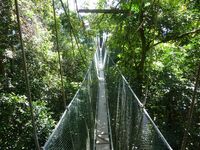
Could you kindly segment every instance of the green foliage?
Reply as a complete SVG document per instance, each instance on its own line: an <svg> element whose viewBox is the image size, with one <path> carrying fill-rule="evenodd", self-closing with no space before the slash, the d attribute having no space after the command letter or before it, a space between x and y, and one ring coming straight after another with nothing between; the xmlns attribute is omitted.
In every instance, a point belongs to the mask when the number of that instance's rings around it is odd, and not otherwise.
<svg viewBox="0 0 200 150"><path fill-rule="evenodd" d="M10 72L7 71L7 67L9 67L9 65L8 65L9 63L11 67L12 62L10 61L13 57L14 55L13 51L14 47L15 44L16 46L16 31L15 33L16 26L15 22L12 19L13 15L11 10L12 8L12 1L8 0L9 1L3 1L0 6L0 21L1 19L0 26L0 66L0 90L4 89L3 88L7 89L10 85L10 73L12 70L12 66Z"/></svg>
<svg viewBox="0 0 200 150"><path fill-rule="evenodd" d="M1 105L0 114L0 124L1 122L0 131L0 148L3 149L33 149L34 147L33 130L32 126L31 121L30 109L26 98L25 96L16 95L13 93L9 94L1 94L0 97L0 107ZM38 101L33 103L35 117L36 119L37 130L39 138L40 144L43 145L45 141L51 132L55 124L54 120L52 119L51 115L48 110L45 103L40 101Z"/></svg>
<svg viewBox="0 0 200 150"><path fill-rule="evenodd" d="M64 12L59 0L56 1L56 18L57 24L59 45L63 70L64 85L67 96L67 103L69 103L83 78L86 69L95 49L93 39L101 30L110 33L107 45L114 60L128 79L135 91L142 100L147 96L147 107L164 133L169 136L168 138L175 149L180 149L180 145L185 125L185 122L193 92L195 77L196 79L196 69L200 61L199 41L200 37L199 32L200 25L199 2L198 0L164 0L160 1L152 0L119 1L117 8L121 9L130 10L130 13L120 14L106 14L83 16L85 24L80 20L76 13L69 11L67 5L64 6L67 12ZM52 3L52 0L19 0L20 17L22 26L23 41L26 53L30 87L34 103L35 112L39 138L41 145L45 143L46 138L54 124L52 117L57 121L63 111L63 107L58 59L56 48L55 30ZM0 122L0 149L33 149L34 146L32 134L32 126L30 120L29 108L25 97L25 86L22 56L19 41L19 34L16 25L16 16L13 1L7 0L0 4L0 82L1 97L0 102L1 107ZM193 122L190 132L188 149L199 149L199 106L199 96L197 96L197 102L195 106ZM102 8L106 5L106 0L100 0L98 8Z"/></svg>
<svg viewBox="0 0 200 150"><path fill-rule="evenodd" d="M61 84L58 60L58 54L56 50L56 44L52 2L51 0L33 0L29 1L23 0L18 0L19 4L19 9L24 47L26 54L28 71L28 75L30 82L30 88L34 104L38 136L40 144L42 147L54 125L53 119L58 121L63 110L63 104L61 90ZM33 141L33 135L28 104L25 97L19 95L25 95L26 87L24 77L23 59L21 51L21 47L19 41L19 32L17 28L15 9L13 1L3 1L0 7L0 18L5 21L0 22L0 80L1 100L0 105L2 106L0 111L1 113L0 149L34 149L35 145ZM57 14L57 27L59 34L59 44L62 64L64 72L64 86L67 97L67 103L70 102L78 87L73 85L75 82L78 86L82 80L87 66L88 60L93 52L91 51L91 36L86 41L83 35L88 35L88 33L84 32L83 27L78 18L74 13L70 13L70 18L61 13L62 14ZM63 23L69 22L70 20L73 26L73 31ZM60 1L56 1L56 12L63 9L58 3ZM90 48L90 49L86 58L85 51ZM70 32L75 32L72 37ZM5 139L1 138L5 136Z"/></svg>
<svg viewBox="0 0 200 150"><path fill-rule="evenodd" d="M197 67L200 62L199 45L199 31L200 26L199 21L199 10L197 1L183 1L173 0L153 1L149 0L143 1L137 1L121 2L118 7L122 9L128 9L132 12L128 14L120 14L108 16L103 18L101 24L96 25L107 29L111 34L108 41L109 48L115 61L130 82L134 90L142 101L147 97L147 107L165 135L175 149L180 149L183 133L186 123L186 118L190 106L190 102L192 98ZM199 145L196 139L199 132L199 129L196 124L200 121L198 117L193 117L193 126L191 127L190 138L188 142L188 149L199 149ZM198 105L195 105L195 112L194 116L198 116ZM199 102L199 97L195 100Z"/></svg>

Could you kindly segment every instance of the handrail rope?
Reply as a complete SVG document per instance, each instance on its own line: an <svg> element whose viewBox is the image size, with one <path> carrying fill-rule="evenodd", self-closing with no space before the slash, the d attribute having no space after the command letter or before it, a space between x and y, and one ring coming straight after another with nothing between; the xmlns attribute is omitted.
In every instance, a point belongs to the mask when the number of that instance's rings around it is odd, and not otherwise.
<svg viewBox="0 0 200 150"><path fill-rule="evenodd" d="M62 91L62 95L64 107L65 110L66 108L66 97L64 88L63 73L61 59L59 46L58 39L57 23L56 19L55 4L54 0L52 0L53 6L54 21L56 36L56 49L58 54L59 64L60 69L59 67L60 73L61 85Z"/></svg>
<svg viewBox="0 0 200 150"><path fill-rule="evenodd" d="M67 12L65 8L64 4L62 0L60 0L63 8L66 16L68 17L70 25L70 30L72 33L74 37L76 45L77 45L78 49L78 50L80 53L81 57L87 67L87 63L85 59L87 58L83 58L86 57L86 53L84 51L84 57L83 56L82 51L80 49L79 41L74 31L73 24L72 26L70 15L69 5L68 0L67 1L68 6L67 7L68 13L65 12Z"/></svg>
<svg viewBox="0 0 200 150"><path fill-rule="evenodd" d="M68 17L69 21L70 28L72 31L72 33L74 37L76 44L78 48L78 50L83 61L86 67L87 65L87 61L84 59L87 59L83 57L86 57L86 55L84 52L85 56L83 56L81 49L80 51L80 46L78 42L78 39L74 32L74 29L70 21L70 17L69 14L68 14L64 4L62 0L60 0L61 4L66 16Z"/></svg>
<svg viewBox="0 0 200 150"><path fill-rule="evenodd" d="M69 110L72 105L72 104L75 100L75 99L77 96L80 90L83 85L83 83L84 83L91 68L93 63L93 61L91 61L91 62L88 69L82 82L81 81L81 85L80 85L78 90L76 92L74 96L71 101L66 108L60 119L53 130L53 131L50 135L44 146L44 148L47 146L50 141L49 140L50 138L51 140L53 136L58 128L62 121L62 119L63 121L66 114Z"/></svg>
<svg viewBox="0 0 200 150"><path fill-rule="evenodd" d="M78 10L79 10L78 7L78 5L77 0L73 0L75 1L76 12L80 21L84 24L83 20L82 20ZM68 1L69 0L67 0L67 1ZM85 27L85 26L84 25L84 27Z"/></svg>
<svg viewBox="0 0 200 150"><path fill-rule="evenodd" d="M123 79L126 83L131 91L131 92L137 101L139 106L140 106L140 109L141 107L143 111L152 124L154 128L162 140L169 150L173 150L165 138L161 132L158 128L157 126L151 118L146 110L144 106L140 101L136 94L135 93L132 89L130 85L126 79L123 75L122 73L116 65L113 60L108 53L109 60L110 59L114 66L120 74Z"/></svg>
<svg viewBox="0 0 200 150"><path fill-rule="evenodd" d="M74 48L74 44L72 35L72 33L75 39L75 42L78 48L78 50L80 53L81 57L84 62L84 65L87 66L87 62L84 60L87 58L83 58L82 51L81 53L80 46L78 44L78 40L76 38L75 33L74 35L72 25L70 19L71 21L70 14L69 4L68 0L67 1L67 6L68 16L65 12L65 14L68 18L71 26L69 27L71 27L70 30L71 43L73 51L73 56L75 56ZM79 17L79 13L78 16L79 20L81 20L80 15ZM64 10L64 3L62 5ZM85 57L86 57L86 53L84 52ZM77 63L78 61L75 59L75 60ZM84 31L85 33L85 29L84 27ZM84 24L83 20L82 23ZM78 9L78 4L77 7ZM74 59L74 57L72 58Z"/></svg>
<svg viewBox="0 0 200 150"><path fill-rule="evenodd" d="M20 38L20 43L22 52L23 62L24 73L26 86L27 97L30 109L31 117L31 123L33 127L33 133L35 144L37 150L40 150L40 147L37 134L37 128L35 122L34 110L32 102L31 92L30 87L30 81L29 81L27 65L26 56L24 48L24 45L22 36L22 32L20 19L19 10L18 2L19 1L15 0L15 6L17 19L18 25L19 34Z"/></svg>
<svg viewBox="0 0 200 150"><path fill-rule="evenodd" d="M75 50L73 38L72 31L70 27L69 33L70 32L71 46L72 50L72 54L73 58L72 56L72 62L77 62L75 63L79 62L75 59ZM69 8L69 4L68 0L67 1L67 7ZM72 67L72 71L74 72L74 67ZM68 14L70 14L69 10L68 8ZM69 21L70 23L70 19L69 17Z"/></svg>
<svg viewBox="0 0 200 150"><path fill-rule="evenodd" d="M173 150L163 135L157 126L149 115L149 114L145 108L143 108L143 111L147 117L153 125L153 126L159 135L162 140L169 150Z"/></svg>
<svg viewBox="0 0 200 150"><path fill-rule="evenodd" d="M70 108L72 104L75 100L75 98L78 94L86 79L88 74L89 74L90 69L91 70L93 62L93 58L90 62L90 64L86 73L85 74L84 78L79 87L79 88L76 92L74 96L71 101L66 108L59 121L56 125L53 131L50 135L48 139L43 147L45 148L48 144L50 142L49 139L51 139L59 126L64 118L66 114Z"/></svg>
<svg viewBox="0 0 200 150"><path fill-rule="evenodd" d="M139 106L143 111L144 113L152 124L154 128L162 140L169 150L172 150L171 146L169 144L158 128L154 122L149 115L144 106L137 97L136 95L130 86L128 82L122 74L118 67L115 64L113 60L109 55L108 53L109 60L110 59L115 66L114 66L120 74L122 78L128 86L128 87L131 91L131 92L137 101ZM69 109L74 101L76 96L77 96L83 84L86 79L90 69L91 69L91 68L93 61L91 61L91 63L86 74L85 75L84 79L81 84L79 88L73 98L69 105L67 107L68 109L66 109L61 118L56 126L56 127L53 132L50 136L49 139L51 139L51 138L58 127L60 123L61 123L64 118L65 115ZM46 142L46 143L47 144L49 141Z"/></svg>
<svg viewBox="0 0 200 150"><path fill-rule="evenodd" d="M149 91L148 85L149 87L149 82L152 82L149 80L151 80L149 76L147 74L147 73L144 74L148 77L147 81L147 84L145 90L145 95L144 99L142 103L145 107L146 104L148 91ZM116 32L117 30L117 25L113 30L113 32ZM135 31L134 35L136 33ZM131 3L132 3L132 2L131 1Z"/></svg>
<svg viewBox="0 0 200 150"><path fill-rule="evenodd" d="M81 21L83 26L83 30L85 34L84 35L87 40L88 38L88 36L86 32L86 28L84 22L84 21L80 14L79 15L79 10L77 0L73 0L75 1L76 12L80 21ZM68 1L69 0L67 0L67 1ZM96 50L95 49L95 51L96 51Z"/></svg>
<svg viewBox="0 0 200 150"><path fill-rule="evenodd" d="M110 142L110 146L111 150L114 150L113 141L112 130L111 123L111 119L110 115L111 117L110 112L108 101L108 100L106 102L107 113L108 117L107 120L108 118L108 122L109 130L108 128L109 132ZM107 92L106 95L107 98L105 99L109 99L108 98Z"/></svg>
<svg viewBox="0 0 200 150"><path fill-rule="evenodd" d="M83 29L84 33L85 32L85 28L83 20L81 20L81 17L78 12L78 17L80 22L81 21L83 26L84 31ZM68 12L69 16L68 14L69 22L71 20L70 17L70 13L69 4L68 0L67 0L68 8L67 6ZM85 50L84 52L85 57L86 55ZM78 9L78 4L77 7ZM72 24L71 23L71 25L72 25ZM73 28L72 29L73 31ZM77 41L78 41L78 40L77 39Z"/></svg>
<svg viewBox="0 0 200 150"><path fill-rule="evenodd" d="M75 1L76 12L80 21L82 22L83 28L85 30L83 30L86 34L86 28L83 20L81 16L81 14L80 16L78 9L79 11L78 6L77 0L73 0ZM87 34L85 35L86 37L87 39ZM67 1L68 1L69 0L67 0Z"/></svg>
<svg viewBox="0 0 200 150"><path fill-rule="evenodd" d="M70 28L70 37L72 42L71 41L72 49L73 49L73 56L75 56L75 52L74 52L74 42L73 42L73 37L72 37L72 34L73 34L72 28ZM70 23L72 22L70 20L72 19L70 18L70 9L69 9L69 3L68 0L67 0L67 10L69 15L68 15L68 18ZM76 44L78 46L78 49L81 55L82 55L81 52L79 49L81 48L79 46L77 41L75 41L76 42ZM80 16L78 15L78 17L80 21ZM84 52L84 54L86 58L86 53ZM71 27L72 27L72 24L71 24ZM83 57L81 56L83 60ZM86 66L87 64L85 63ZM77 62L77 60L75 60ZM86 29L84 28L84 29ZM64 5L64 4L63 4ZM78 6L77 7L78 7ZM85 30L84 31L85 31ZM75 37L74 37L75 38ZM75 39L76 40L76 39ZM73 58L74 59L74 58Z"/></svg>
<svg viewBox="0 0 200 150"><path fill-rule="evenodd" d="M76 58L75 57L75 53L74 49L75 49L74 45L72 31L70 26L70 32L69 30L70 34L71 44L72 51L72 55L73 57L72 56L73 61L72 62L75 60L77 63L77 60L73 58ZM73 71L75 70L73 69L72 67ZM69 9L68 12L69 14ZM67 0L67 2L68 2L68 1ZM69 7L69 4L68 5Z"/></svg>
<svg viewBox="0 0 200 150"><path fill-rule="evenodd" d="M86 27L83 19L79 12L78 3L77 5L77 0L75 0L76 10L77 13L80 21L81 21L83 26L83 30L85 34L84 35L86 39L88 39L88 35L86 31Z"/></svg>
<svg viewBox="0 0 200 150"><path fill-rule="evenodd" d="M120 75L126 83L131 91L131 92L137 101L139 106L142 108L144 107L144 106L139 99L135 93L132 89L130 85L122 73L119 69L119 67L117 67L113 60L108 53L109 60L110 59L114 66L120 74Z"/></svg>

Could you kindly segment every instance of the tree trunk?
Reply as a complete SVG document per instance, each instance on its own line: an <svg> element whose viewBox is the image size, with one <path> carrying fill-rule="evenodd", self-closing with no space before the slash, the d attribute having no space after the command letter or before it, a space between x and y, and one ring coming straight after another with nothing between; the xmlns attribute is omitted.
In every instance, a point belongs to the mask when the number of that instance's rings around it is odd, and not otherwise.
<svg viewBox="0 0 200 150"><path fill-rule="evenodd" d="M182 141L181 150L185 150L187 145L188 139L188 133L192 124L192 119L195 106L196 97L198 85L199 80L200 76L200 62L199 65L196 78L194 92L193 90L192 101L190 107L190 108L187 120L186 127L184 131L183 139Z"/></svg>
<svg viewBox="0 0 200 150"><path fill-rule="evenodd" d="M149 47L146 40L144 28L143 24L144 20L144 13L143 8L144 4L142 4L142 6L140 14L140 26L138 32L139 30L139 34L141 42L141 59L138 66L137 67L136 72L137 70L137 81L138 85L136 86L138 86L137 93L138 97L141 99L143 95L142 88L143 83L144 79L144 67L147 55L147 53L149 49Z"/></svg>

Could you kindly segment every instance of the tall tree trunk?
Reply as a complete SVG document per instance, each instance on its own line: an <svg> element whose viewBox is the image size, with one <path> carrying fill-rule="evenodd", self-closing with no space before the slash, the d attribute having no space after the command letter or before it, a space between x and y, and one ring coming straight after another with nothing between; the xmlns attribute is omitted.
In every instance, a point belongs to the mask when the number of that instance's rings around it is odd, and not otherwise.
<svg viewBox="0 0 200 150"><path fill-rule="evenodd" d="M147 55L147 53L149 49L145 35L144 26L143 27L144 17L144 12L143 8L144 6L144 2L141 7L140 18L139 17L140 26L138 32L139 30L139 34L141 42L141 58L138 66L137 67L137 81L138 85L137 94L140 99L142 98L143 94L142 90L142 86L144 81L144 67Z"/></svg>
<svg viewBox="0 0 200 150"><path fill-rule="evenodd" d="M192 124L192 119L195 106L196 98L197 91L200 75L200 62L199 64L197 74L195 84L195 86L192 97L192 101L191 103L189 112L187 120L186 127L184 131L184 134L181 147L181 150L185 150L187 145L188 139L188 133Z"/></svg>

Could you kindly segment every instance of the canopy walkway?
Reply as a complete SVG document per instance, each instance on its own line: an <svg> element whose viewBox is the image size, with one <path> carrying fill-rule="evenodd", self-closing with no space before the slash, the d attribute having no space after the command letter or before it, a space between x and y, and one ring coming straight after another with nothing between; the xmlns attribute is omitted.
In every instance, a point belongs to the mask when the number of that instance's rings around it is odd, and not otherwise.
<svg viewBox="0 0 200 150"><path fill-rule="evenodd" d="M108 55L105 47L98 44L96 52L80 88L77 92L65 111L53 132L48 139L43 148L46 150L137 150L159 150L172 149L147 112L143 105L139 100L125 78L120 72Z"/></svg>

